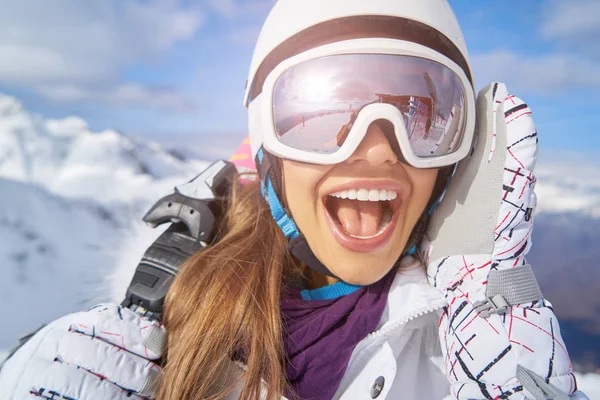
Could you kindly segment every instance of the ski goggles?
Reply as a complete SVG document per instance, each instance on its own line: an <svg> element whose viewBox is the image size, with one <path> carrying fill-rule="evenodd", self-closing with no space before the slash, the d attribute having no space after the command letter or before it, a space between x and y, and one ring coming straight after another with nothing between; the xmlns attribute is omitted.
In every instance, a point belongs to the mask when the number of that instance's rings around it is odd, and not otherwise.
<svg viewBox="0 0 600 400"><path fill-rule="evenodd" d="M467 155L471 147L475 120L475 101L472 87L463 70L448 58L424 46L406 42L399 48L398 42L385 39L353 39L351 51L343 41L311 50L280 63L265 79L259 101L260 127L252 128L258 122L252 120L252 103L250 104L251 130L260 129L262 147L278 157L316 164L335 164L346 160L355 152L373 122L382 119L392 122L395 137L403 157L410 165L420 168L433 168L454 164Z"/></svg>

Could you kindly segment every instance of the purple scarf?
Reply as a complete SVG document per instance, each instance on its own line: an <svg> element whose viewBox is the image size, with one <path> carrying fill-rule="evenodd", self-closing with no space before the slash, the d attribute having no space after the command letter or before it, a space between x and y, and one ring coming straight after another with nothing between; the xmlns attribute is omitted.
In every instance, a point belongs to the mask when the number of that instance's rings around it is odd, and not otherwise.
<svg viewBox="0 0 600 400"><path fill-rule="evenodd" d="M330 400L335 393L344 375L353 350L359 342L376 329L386 305L388 292L395 275L395 269L380 281L333 300L303 300L299 289L286 287L282 296L281 305L284 328L284 343L288 361L286 369L287 377L293 393L286 393L286 397L293 398L294 394L305 400Z"/></svg>

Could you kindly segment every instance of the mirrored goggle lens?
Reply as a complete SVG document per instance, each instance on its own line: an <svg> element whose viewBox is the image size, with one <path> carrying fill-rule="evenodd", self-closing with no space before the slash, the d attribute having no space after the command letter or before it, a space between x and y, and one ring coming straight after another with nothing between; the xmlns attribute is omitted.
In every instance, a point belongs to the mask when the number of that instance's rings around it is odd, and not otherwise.
<svg viewBox="0 0 600 400"><path fill-rule="evenodd" d="M279 141L287 146L300 150L330 155L342 147L358 115L363 108L371 104L384 103L394 105L402 115L412 150L417 157L435 157L450 154L459 148L464 132L464 107L465 95L463 86L458 76L448 67L431 60L409 56L378 54L346 54L328 56L303 62L285 71L276 82L273 95L273 110L275 129Z"/></svg>

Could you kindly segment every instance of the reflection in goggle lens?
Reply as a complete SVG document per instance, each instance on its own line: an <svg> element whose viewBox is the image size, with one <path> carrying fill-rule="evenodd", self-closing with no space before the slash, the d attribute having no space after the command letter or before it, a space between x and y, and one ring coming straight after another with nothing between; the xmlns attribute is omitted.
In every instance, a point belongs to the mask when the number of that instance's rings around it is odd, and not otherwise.
<svg viewBox="0 0 600 400"><path fill-rule="evenodd" d="M396 107L402 116L413 152L419 157L432 157L450 154L459 148L464 132L464 90L460 80L452 70L437 62L417 57L381 54L346 54L322 57L304 62L285 71L276 82L273 97L273 108L274 122L278 139L287 146L301 150L326 154L335 153L345 142L360 111L368 105L380 103L390 104Z"/></svg>

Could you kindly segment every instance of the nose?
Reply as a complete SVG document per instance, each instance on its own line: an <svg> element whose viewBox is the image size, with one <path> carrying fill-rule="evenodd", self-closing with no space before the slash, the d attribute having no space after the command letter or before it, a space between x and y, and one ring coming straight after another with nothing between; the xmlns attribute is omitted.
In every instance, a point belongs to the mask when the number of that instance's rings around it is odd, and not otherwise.
<svg viewBox="0 0 600 400"><path fill-rule="evenodd" d="M389 163L393 164L398 162L398 157L394 151L389 141L380 125L376 121L370 125L364 138L350 158L346 161L350 164L361 161L365 161L374 167L385 163Z"/></svg>

